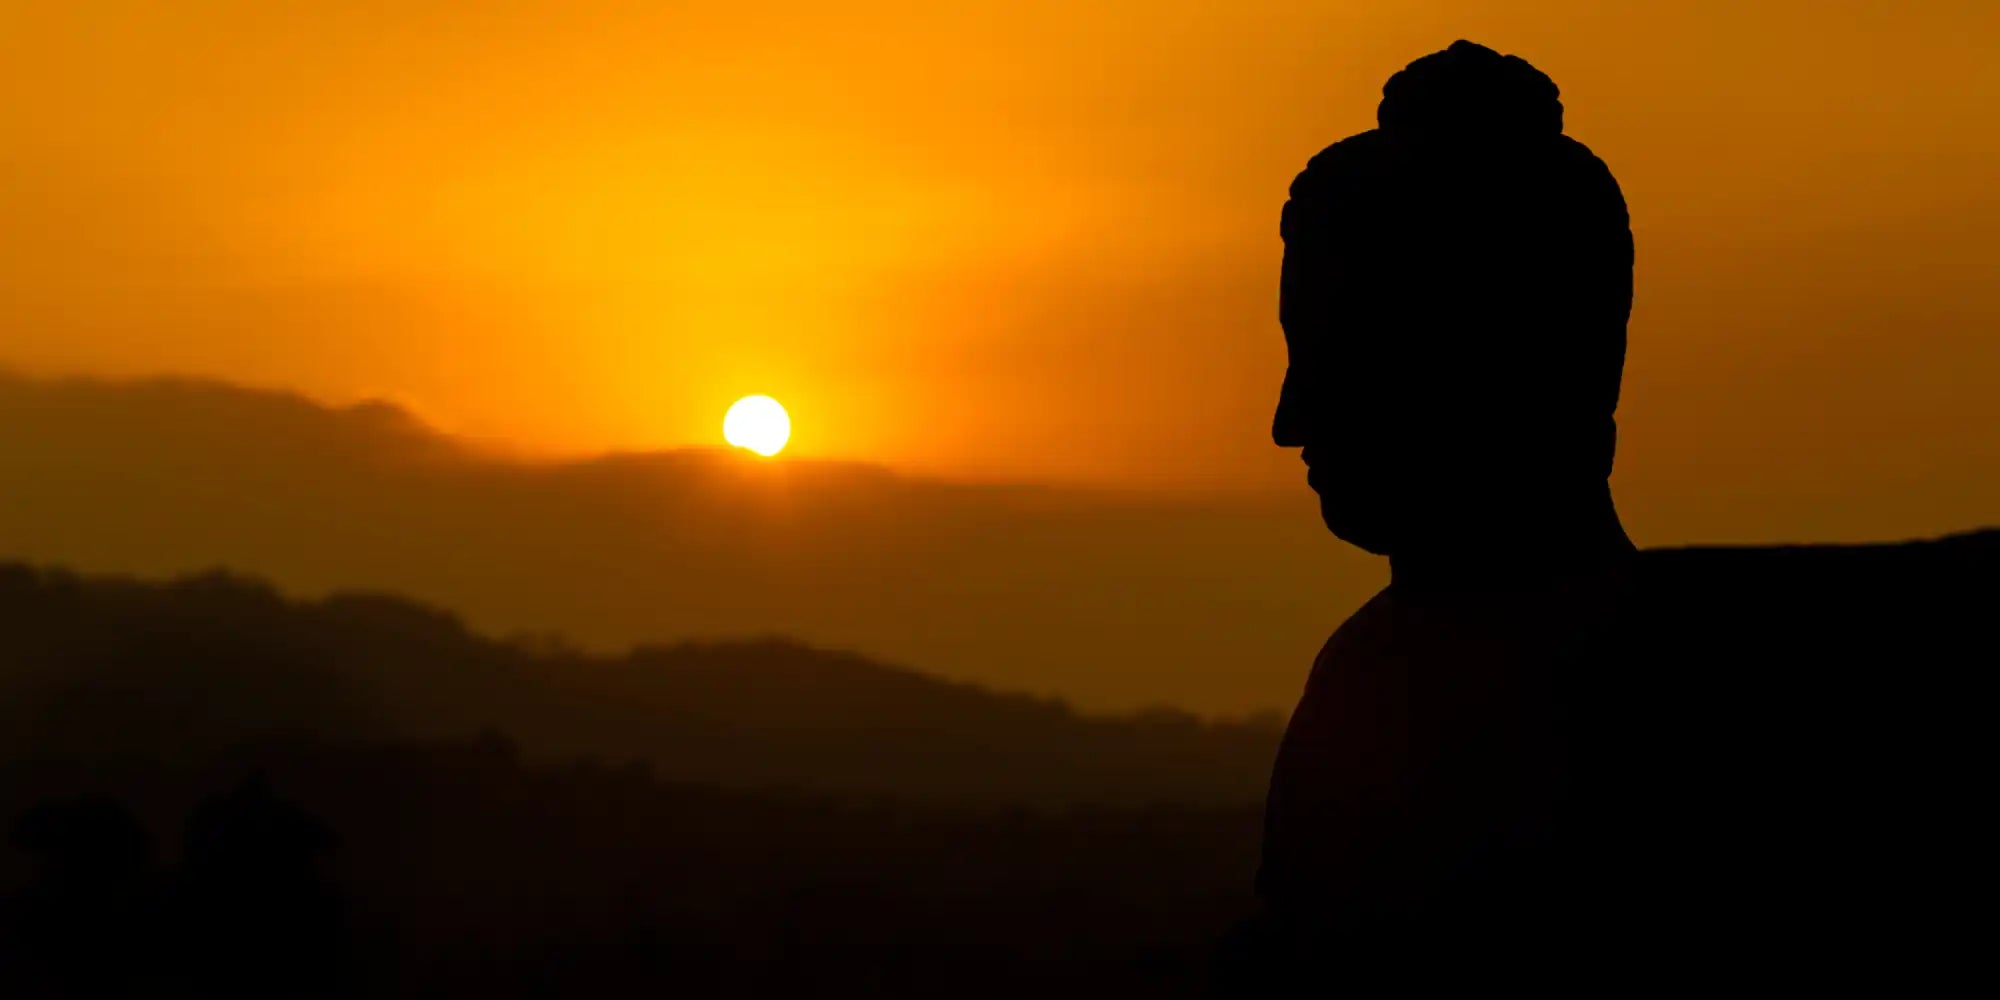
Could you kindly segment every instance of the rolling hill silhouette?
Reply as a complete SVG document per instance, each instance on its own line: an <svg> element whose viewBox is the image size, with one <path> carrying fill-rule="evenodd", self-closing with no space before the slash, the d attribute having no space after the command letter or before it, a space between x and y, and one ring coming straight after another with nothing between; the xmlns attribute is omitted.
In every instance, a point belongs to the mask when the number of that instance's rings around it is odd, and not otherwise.
<svg viewBox="0 0 2000 1000"><path fill-rule="evenodd" d="M279 737L362 742L465 739L494 729L517 741L530 760L642 761L663 778L745 788L788 786L815 792L977 805L1248 804L1260 800L1278 735L1276 720L1223 725L1164 710L1117 718L1081 716L1060 702L942 681L861 658L774 640L641 648L620 656L594 656L547 643L506 643L476 637L448 614L397 598L343 594L312 602L289 602L262 584L218 573L158 585L0 564L0 759L134 757L163 763L200 761L244 743Z"/></svg>
<svg viewBox="0 0 2000 1000"><path fill-rule="evenodd" d="M818 646L852 649L988 686L1062 696L1090 709L1132 710L1165 703L1206 713L1241 714L1289 705L1324 633L1379 583L1380 569L1323 536L1307 501L1181 500L1070 489L925 481L867 465L805 461L758 462L730 452L680 451L537 463L492 457L432 431L400 409L379 402L336 410L290 395L184 380L112 382L0 378L0 557L156 578L223 566L269 579L287 593L312 596L345 589L389 590L452 608L482 633L558 633L601 653L642 642L784 633Z"/></svg>

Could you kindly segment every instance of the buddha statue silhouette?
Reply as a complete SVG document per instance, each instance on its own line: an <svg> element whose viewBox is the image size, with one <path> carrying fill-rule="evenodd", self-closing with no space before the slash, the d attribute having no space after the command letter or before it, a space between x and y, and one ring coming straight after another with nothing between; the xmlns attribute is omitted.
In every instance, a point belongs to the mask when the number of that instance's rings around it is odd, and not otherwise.
<svg viewBox="0 0 2000 1000"><path fill-rule="evenodd" d="M1284 204L1280 317L1290 356L1272 431L1278 445L1299 449L1333 534L1390 561L1391 583L1338 630L1320 654L1284 739L1269 794L1258 914L1227 939L1217 982L1226 994L1291 992L1300 985L1375 991L1510 985L1596 993L1723 984L1896 983L1965 973L1978 948L1953 910L1990 886L1992 824L1975 805L1992 755L1984 714L2000 531L1894 545L1638 549L1626 538L1609 489L1635 249L1624 199L1606 164L1565 132L1557 85L1524 60L1464 41L1413 62L1385 85L1376 127L1313 156Z"/></svg>

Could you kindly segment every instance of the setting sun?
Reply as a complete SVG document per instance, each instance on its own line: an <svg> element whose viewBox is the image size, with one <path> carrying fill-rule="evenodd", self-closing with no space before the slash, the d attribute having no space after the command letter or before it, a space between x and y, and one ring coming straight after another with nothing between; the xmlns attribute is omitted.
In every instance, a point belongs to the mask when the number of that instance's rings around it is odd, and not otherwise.
<svg viewBox="0 0 2000 1000"><path fill-rule="evenodd" d="M777 454L786 445L792 428L787 412L775 399L764 395L752 395L739 400L727 412L723 426L724 439L731 445L749 450L767 457Z"/></svg>

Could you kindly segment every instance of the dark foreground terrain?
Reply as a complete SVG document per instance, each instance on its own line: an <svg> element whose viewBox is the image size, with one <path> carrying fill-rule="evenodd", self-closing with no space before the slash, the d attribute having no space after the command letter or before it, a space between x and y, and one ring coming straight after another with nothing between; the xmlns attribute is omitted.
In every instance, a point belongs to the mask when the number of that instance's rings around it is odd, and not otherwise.
<svg viewBox="0 0 2000 1000"><path fill-rule="evenodd" d="M0 859L0 996L41 996L1174 996L1198 991L1216 935L1246 911L1259 827L1258 795L1276 733L1263 724L1213 725L1170 713L1094 720L1052 702L1005 696L778 642L643 651L615 660L478 639L441 614L384 597L291 604L258 585L221 575L155 586L0 567L0 812L11 825Z"/></svg>
<svg viewBox="0 0 2000 1000"><path fill-rule="evenodd" d="M458 743L351 746L266 744L187 770L134 760L17 764L0 769L0 804L15 819L5 865L5 995L451 996L1182 995L1197 988L1215 936L1243 911L1258 826L1255 808L1169 806L1049 811L954 808L803 794L747 793L659 780L645 764L526 766L500 736Z"/></svg>

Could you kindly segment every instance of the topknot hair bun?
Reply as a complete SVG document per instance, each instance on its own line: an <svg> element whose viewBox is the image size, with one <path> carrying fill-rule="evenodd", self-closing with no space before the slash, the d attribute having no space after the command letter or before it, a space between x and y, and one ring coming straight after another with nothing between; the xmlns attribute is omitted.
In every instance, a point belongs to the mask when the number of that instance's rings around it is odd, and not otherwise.
<svg viewBox="0 0 2000 1000"><path fill-rule="evenodd" d="M1393 134L1433 137L1527 137L1559 135L1562 131L1562 107L1557 86L1549 77L1518 56L1500 54L1484 46L1460 39L1444 50L1417 59L1386 82L1377 115L1380 128Z"/></svg>

